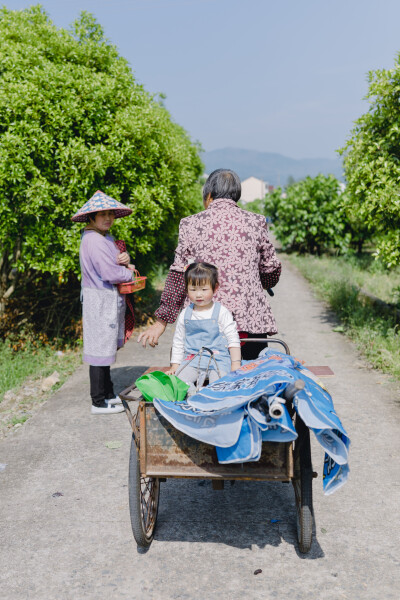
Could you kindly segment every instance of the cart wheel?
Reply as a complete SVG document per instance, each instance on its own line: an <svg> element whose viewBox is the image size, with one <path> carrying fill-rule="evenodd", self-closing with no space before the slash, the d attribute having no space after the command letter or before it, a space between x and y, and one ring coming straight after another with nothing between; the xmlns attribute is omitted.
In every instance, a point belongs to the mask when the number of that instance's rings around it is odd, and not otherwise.
<svg viewBox="0 0 400 600"><path fill-rule="evenodd" d="M140 465L139 458L134 436L132 436L129 467L129 503L131 524L134 537L139 548L146 549L152 544L156 523L158 510L159 494L159 479L150 477L140 477Z"/></svg>
<svg viewBox="0 0 400 600"><path fill-rule="evenodd" d="M312 544L313 520L312 486L313 476L311 457L310 435L308 429L301 420L297 416L296 428L299 435L295 452L295 478L293 482L296 500L297 522L297 532L300 552L305 553L309 552Z"/></svg>

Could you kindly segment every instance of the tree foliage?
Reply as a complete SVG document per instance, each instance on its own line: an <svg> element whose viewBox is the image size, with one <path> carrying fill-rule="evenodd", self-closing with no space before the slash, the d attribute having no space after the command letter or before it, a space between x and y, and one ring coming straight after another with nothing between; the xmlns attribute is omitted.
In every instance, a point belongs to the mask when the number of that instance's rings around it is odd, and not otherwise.
<svg viewBox="0 0 400 600"><path fill-rule="evenodd" d="M247 203L239 202L239 205L241 208L257 214L263 214L264 212L264 205L265 201L261 199L256 199Z"/></svg>
<svg viewBox="0 0 400 600"><path fill-rule="evenodd" d="M359 222L368 227L376 242L378 256L390 267L400 264L400 105L399 101L400 89L400 56L398 56L393 69L372 71L368 74L369 88L367 96L370 102L369 110L357 120L347 143L340 151L343 155L347 185L346 195L348 209L352 216L356 215Z"/></svg>
<svg viewBox="0 0 400 600"><path fill-rule="evenodd" d="M345 232L346 224L345 214L342 207L339 182L333 175L326 176L319 175L314 178L308 177L287 187L285 194L280 187L266 196L265 207L265 214L273 219L274 227L274 233L281 242L286 250L296 250L300 252L319 253L330 250L346 251L351 236Z"/></svg>
<svg viewBox="0 0 400 600"><path fill-rule="evenodd" d="M12 292L17 274L48 273L62 277L79 271L78 254L80 225L71 225L72 215L98 188L133 208L133 216L116 221L113 232L125 240L132 256L171 249L175 245L174 233L180 218L196 210L200 200L199 177L203 170L197 147L182 128L174 122L160 101L150 95L137 83L127 62L105 38L101 27L90 14L84 12L68 31L56 28L40 6L18 11L0 9L0 238L1 299Z"/></svg>

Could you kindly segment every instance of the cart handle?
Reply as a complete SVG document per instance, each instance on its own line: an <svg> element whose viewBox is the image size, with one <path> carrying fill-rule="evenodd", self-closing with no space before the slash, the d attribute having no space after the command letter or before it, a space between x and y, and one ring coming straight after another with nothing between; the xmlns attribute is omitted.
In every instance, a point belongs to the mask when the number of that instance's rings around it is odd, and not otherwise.
<svg viewBox="0 0 400 600"><path fill-rule="evenodd" d="M268 343L268 344L272 343L276 343L279 344L284 347L286 354L290 355L290 350L288 345L284 341L277 338L240 338L240 343L255 342Z"/></svg>
<svg viewBox="0 0 400 600"><path fill-rule="evenodd" d="M122 397L121 400L125 410L126 415L130 424L132 430L136 445L138 446L139 442L139 431L136 424L135 419L133 416L129 406L126 400Z"/></svg>
<svg viewBox="0 0 400 600"><path fill-rule="evenodd" d="M176 371L175 374L176 377L180 373L197 357L199 357L197 368L197 377L196 392L200 391L199 390L199 384L200 362L204 351L210 354L209 360L207 365L205 379L208 375L212 359L213 361L219 378L221 377L221 373L213 351L209 348L202 346L198 352L194 355L190 359L186 364L182 363Z"/></svg>
<svg viewBox="0 0 400 600"><path fill-rule="evenodd" d="M126 396L128 396L129 393L136 388L136 383L133 383L127 388L123 390L124 394L122 397L121 394L119 394L121 398L122 399L127 399Z"/></svg>

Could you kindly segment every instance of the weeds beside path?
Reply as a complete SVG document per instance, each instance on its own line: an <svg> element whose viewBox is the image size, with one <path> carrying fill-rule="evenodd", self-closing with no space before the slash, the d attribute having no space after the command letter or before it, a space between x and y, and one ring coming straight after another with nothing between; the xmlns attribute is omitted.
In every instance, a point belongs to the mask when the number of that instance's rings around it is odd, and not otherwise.
<svg viewBox="0 0 400 600"><path fill-rule="evenodd" d="M317 295L333 309L342 323L333 330L348 335L354 342L373 367L378 368L400 380L400 340L399 327L394 316L382 313L380 309L365 302L360 292L360 285L386 302L392 302L397 300L400 281L400 274L396 272L389 274L367 269L361 264L341 258L290 255L285 255L288 260L297 267L310 283Z"/></svg>
<svg viewBox="0 0 400 600"><path fill-rule="evenodd" d="M28 344L23 351L14 352L7 342L0 342L0 437L4 437L12 430L22 425L43 403L53 393L61 386L81 362L81 347L61 351L57 351L47 346L32 347ZM48 385L43 385L45 379L56 372L57 376L53 379L58 380L47 390Z"/></svg>

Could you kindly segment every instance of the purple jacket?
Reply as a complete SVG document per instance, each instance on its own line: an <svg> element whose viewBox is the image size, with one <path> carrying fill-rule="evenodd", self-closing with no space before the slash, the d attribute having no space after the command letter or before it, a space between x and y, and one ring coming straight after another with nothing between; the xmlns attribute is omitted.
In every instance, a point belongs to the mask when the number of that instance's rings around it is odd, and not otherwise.
<svg viewBox="0 0 400 600"><path fill-rule="evenodd" d="M117 257L120 252L111 235L103 236L95 231L88 230L83 233L80 249L80 258L82 274L83 318L83 361L91 365L100 366L108 366L115 362L117 349L122 346L124 342L125 298L119 293L115 284L132 280L132 272L125 267L117 264Z"/></svg>
<svg viewBox="0 0 400 600"><path fill-rule="evenodd" d="M117 264L117 257L120 253L112 236L108 234L104 236L92 230L88 230L83 232L80 249L80 259L82 275L82 286L85 287L101 289L112 289L115 284L132 280L132 273L125 267Z"/></svg>

